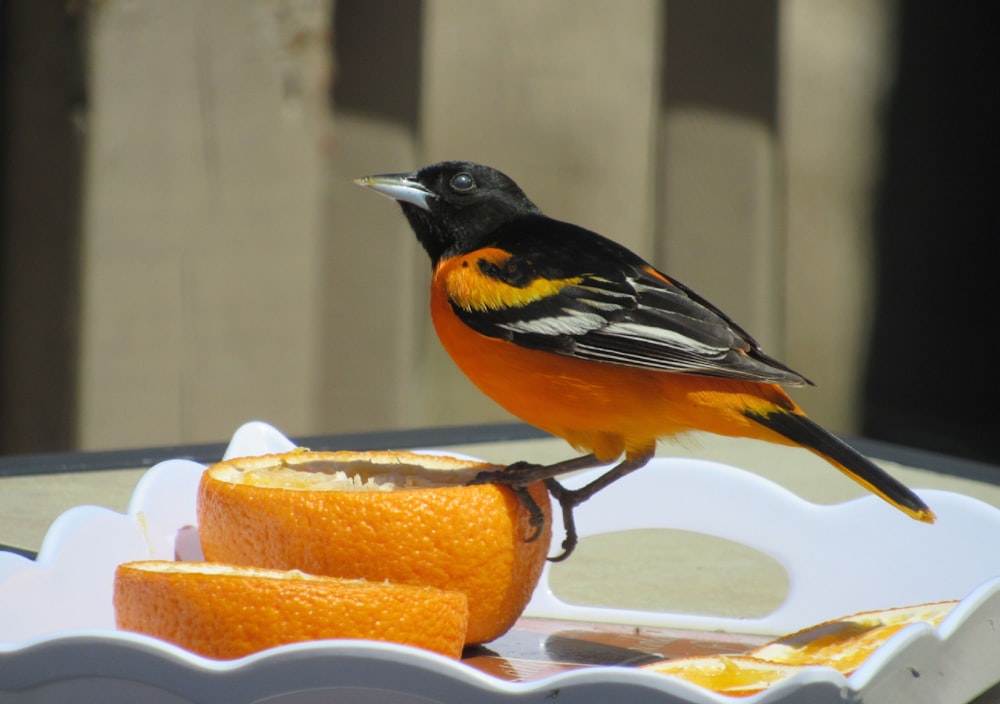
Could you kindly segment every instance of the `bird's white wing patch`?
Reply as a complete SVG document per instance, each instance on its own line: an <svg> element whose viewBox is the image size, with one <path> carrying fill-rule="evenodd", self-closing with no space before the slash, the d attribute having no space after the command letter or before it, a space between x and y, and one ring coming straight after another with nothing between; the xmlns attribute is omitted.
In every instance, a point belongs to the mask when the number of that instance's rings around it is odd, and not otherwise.
<svg viewBox="0 0 1000 704"><path fill-rule="evenodd" d="M564 309L564 314L560 315L518 320L501 323L499 326L512 332L559 336L563 335L578 336L588 333L607 325L607 321L605 317L599 314L569 309Z"/></svg>

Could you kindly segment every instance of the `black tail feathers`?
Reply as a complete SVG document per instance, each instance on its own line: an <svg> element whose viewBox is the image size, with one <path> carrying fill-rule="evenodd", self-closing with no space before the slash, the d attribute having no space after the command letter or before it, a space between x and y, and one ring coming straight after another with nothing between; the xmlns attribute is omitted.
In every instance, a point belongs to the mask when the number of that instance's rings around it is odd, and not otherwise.
<svg viewBox="0 0 1000 704"><path fill-rule="evenodd" d="M779 411L765 415L747 411L745 416L821 456L858 483L915 519L930 523L934 521L934 514L926 504L912 491L892 476L838 438L827 431L804 415Z"/></svg>

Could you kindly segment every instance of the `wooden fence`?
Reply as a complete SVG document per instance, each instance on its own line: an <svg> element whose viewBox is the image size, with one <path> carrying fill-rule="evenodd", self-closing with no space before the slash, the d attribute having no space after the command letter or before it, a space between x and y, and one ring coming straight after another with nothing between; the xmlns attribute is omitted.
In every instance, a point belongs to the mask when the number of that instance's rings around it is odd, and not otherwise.
<svg viewBox="0 0 1000 704"><path fill-rule="evenodd" d="M411 169L446 157L487 162L511 174L546 212L622 240L729 312L776 355L820 384L795 395L822 423L852 431L870 302L868 227L878 105L886 72L890 3L739 0L555 0L535 1L397 0L135 0L94 4L89 16L90 105L87 132L77 441L88 448L225 439L244 419L263 418L294 434L502 420L507 417L463 379L436 345L426 310L427 263L394 205L352 186L355 175Z"/></svg>

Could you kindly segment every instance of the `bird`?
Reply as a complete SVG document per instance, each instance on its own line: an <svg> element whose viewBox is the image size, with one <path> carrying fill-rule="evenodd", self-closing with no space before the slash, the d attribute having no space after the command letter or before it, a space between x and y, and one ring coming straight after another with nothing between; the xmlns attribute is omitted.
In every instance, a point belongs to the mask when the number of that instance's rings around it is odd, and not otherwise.
<svg viewBox="0 0 1000 704"><path fill-rule="evenodd" d="M764 352L758 342L718 307L622 245L587 228L546 216L511 178L495 168L468 161L442 161L411 172L364 176L354 182L396 201L432 265L430 312L439 341L457 366L484 393L519 419L567 442L583 455L544 466L522 462L479 474L474 483L498 482L514 487L538 528L544 518L524 486L543 480L560 505L567 533L558 560L567 558L578 543L572 509L618 479L646 465L654 455L658 441L696 430L805 448L910 517L931 524L935 514L911 489L808 417L783 388L813 385L809 379ZM615 463L611 469L583 487L570 491L556 480L565 473Z"/></svg>

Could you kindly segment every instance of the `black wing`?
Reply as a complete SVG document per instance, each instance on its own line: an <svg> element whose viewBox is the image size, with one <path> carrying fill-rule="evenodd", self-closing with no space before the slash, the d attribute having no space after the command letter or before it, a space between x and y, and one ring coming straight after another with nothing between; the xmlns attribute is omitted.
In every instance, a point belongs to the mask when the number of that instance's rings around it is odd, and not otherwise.
<svg viewBox="0 0 1000 704"><path fill-rule="evenodd" d="M812 383L799 374L763 353L755 340L719 310L687 288L652 268L632 252L593 232L541 216L531 216L499 231L492 246L513 254L501 264L480 260L479 269L491 284L526 289L540 278L563 282L556 291L516 307L472 311L452 303L456 314L470 327L489 336L507 339L522 346L577 358L642 368L793 385Z"/></svg>

